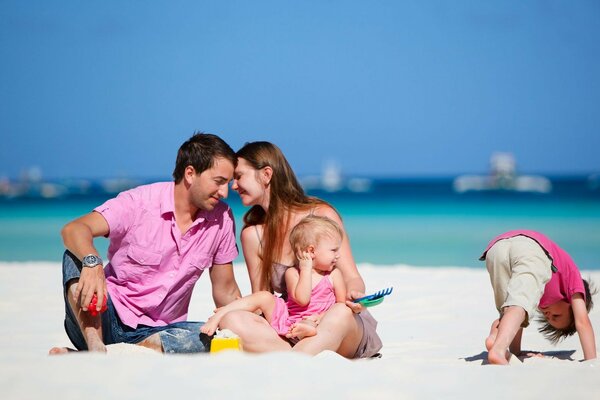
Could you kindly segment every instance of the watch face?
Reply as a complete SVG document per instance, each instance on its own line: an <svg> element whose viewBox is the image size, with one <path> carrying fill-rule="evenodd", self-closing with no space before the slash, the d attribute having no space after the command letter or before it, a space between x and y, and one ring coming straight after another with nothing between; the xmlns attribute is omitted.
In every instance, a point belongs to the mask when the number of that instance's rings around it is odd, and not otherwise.
<svg viewBox="0 0 600 400"><path fill-rule="evenodd" d="M83 258L82 263L85 266L94 266L101 263L101 259L98 257L94 255L88 255Z"/></svg>

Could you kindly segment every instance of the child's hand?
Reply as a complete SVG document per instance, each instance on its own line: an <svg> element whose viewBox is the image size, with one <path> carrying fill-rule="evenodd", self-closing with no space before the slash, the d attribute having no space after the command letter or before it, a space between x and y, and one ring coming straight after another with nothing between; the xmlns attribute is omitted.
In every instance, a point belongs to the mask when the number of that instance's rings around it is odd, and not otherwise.
<svg viewBox="0 0 600 400"><path fill-rule="evenodd" d="M299 262L299 267L301 270L304 269L312 269L313 265L313 259L311 253L308 251L303 251L301 250L297 252L296 256Z"/></svg>
<svg viewBox="0 0 600 400"><path fill-rule="evenodd" d="M518 355L517 356L525 358L545 358L545 356L542 352L528 351L523 351Z"/></svg>

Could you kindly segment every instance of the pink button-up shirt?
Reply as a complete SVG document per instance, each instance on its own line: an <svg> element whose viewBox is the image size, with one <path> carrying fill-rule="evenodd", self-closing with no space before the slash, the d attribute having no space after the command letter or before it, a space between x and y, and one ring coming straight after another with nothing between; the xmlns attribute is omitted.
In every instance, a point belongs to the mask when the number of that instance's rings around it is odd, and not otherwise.
<svg viewBox="0 0 600 400"><path fill-rule="evenodd" d="M137 325L160 326L186 320L192 291L195 283L203 272L214 264L226 264L232 262L238 255L232 211L225 203L219 202L212 211L199 210L189 231L182 235L175 221L174 204L174 182L162 182L138 187L121 193L93 210L103 215L110 227L108 257L110 261L105 268L108 291L122 322L135 329Z"/></svg>

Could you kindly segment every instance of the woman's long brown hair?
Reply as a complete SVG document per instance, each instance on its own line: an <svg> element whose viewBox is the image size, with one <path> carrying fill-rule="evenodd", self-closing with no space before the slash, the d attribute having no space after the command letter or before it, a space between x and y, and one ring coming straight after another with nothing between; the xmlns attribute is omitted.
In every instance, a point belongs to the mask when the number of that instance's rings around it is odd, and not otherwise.
<svg viewBox="0 0 600 400"><path fill-rule="evenodd" d="M261 224L263 225L262 249L259 255L261 260L260 266L261 286L265 286L272 291L271 280L273 262L280 259L286 234L293 210L307 210L316 206L327 203L319 199L306 195L289 164L280 149L272 143L263 141L258 141L245 144L235 155L246 160L254 169L259 170L268 166L273 170L270 182L270 189L269 206L266 212L260 205L254 205L243 217L244 227Z"/></svg>

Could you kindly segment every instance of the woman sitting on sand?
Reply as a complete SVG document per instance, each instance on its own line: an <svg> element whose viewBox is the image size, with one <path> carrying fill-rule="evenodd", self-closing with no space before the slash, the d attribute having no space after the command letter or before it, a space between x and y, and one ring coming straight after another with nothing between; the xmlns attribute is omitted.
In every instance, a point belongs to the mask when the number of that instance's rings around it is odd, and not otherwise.
<svg viewBox="0 0 600 400"><path fill-rule="evenodd" d="M237 152L238 160L232 188L238 192L243 204L251 207L244 217L244 227L241 233L241 241L253 293L263 290L278 292L286 299L285 271L295 264L295 256L289 242L290 232L299 221L309 215L325 216L336 222L344 229L340 217L334 207L319 199L306 196L295 175L279 148L270 142L252 142L245 145ZM308 318L316 325L317 335L301 339L292 350L314 355L326 350L332 350L347 358L361 358L374 356L381 348L381 341L376 332L377 323L364 307L351 301L364 295L365 288L363 280L358 271L351 252L348 237L344 234L336 266L342 273L346 287L348 302L334 304L326 313ZM245 351L258 352L291 350L291 342L278 335L263 317L247 311L232 311L221 318L220 326L231 330L241 337ZM290 330L290 336L300 339L304 336L305 323L295 323Z"/></svg>

